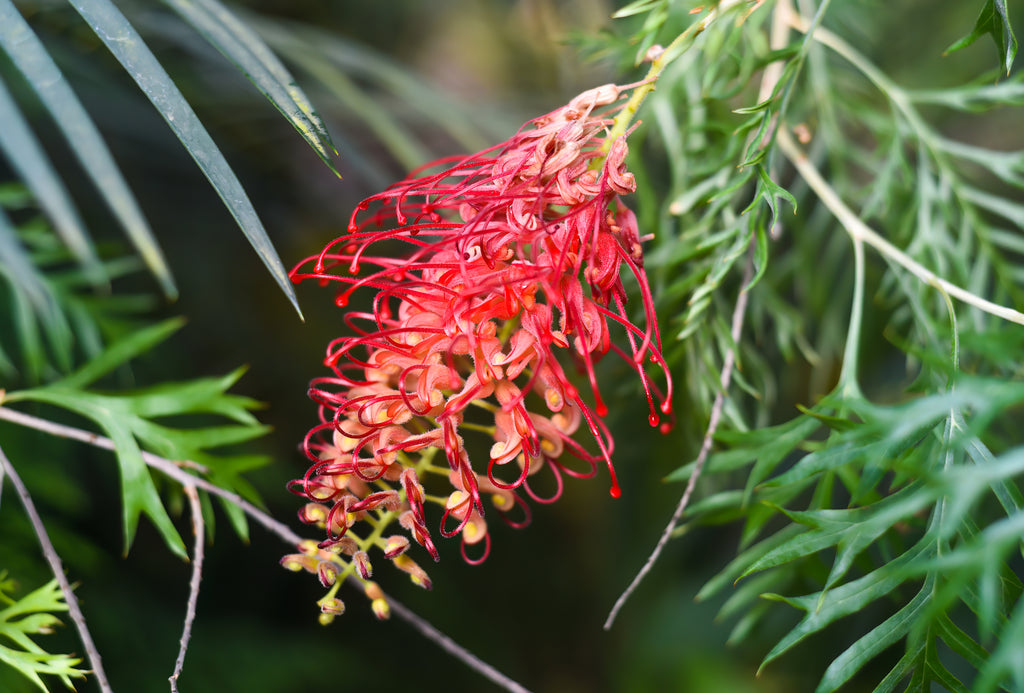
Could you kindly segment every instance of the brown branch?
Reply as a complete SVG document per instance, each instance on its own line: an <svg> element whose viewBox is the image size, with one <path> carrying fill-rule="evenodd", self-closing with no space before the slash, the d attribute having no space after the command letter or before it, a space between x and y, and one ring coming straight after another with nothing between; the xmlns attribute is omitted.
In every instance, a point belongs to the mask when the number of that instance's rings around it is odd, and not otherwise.
<svg viewBox="0 0 1024 693"><path fill-rule="evenodd" d="M102 666L101 657L89 632L86 622L75 595L63 569L62 562L53 545L28 491L14 467L0 447L0 468L14 486L36 535L45 558L63 594L71 618L77 629L93 673L100 688L103 693L113 693Z"/></svg>
<svg viewBox="0 0 1024 693"><path fill-rule="evenodd" d="M754 254L754 241L752 240L746 263L742 285L733 313L731 331L732 343L725 354L720 379L720 387L713 404L708 424L694 468L683 494L669 522L663 531L654 549L629 585L620 595L613 606L603 626L604 630L610 630L619 612L653 567L678 524L689 503L698 480L701 476L712 446L713 438L720 420L735 363L735 350L739 343L748 300L746 288L753 276Z"/></svg>
<svg viewBox="0 0 1024 693"><path fill-rule="evenodd" d="M182 671L185 657L191 636L192 626L195 618L204 558L205 544L205 525L202 514L202 508L196 487L192 483L182 487L189 501L195 540L192 559L193 565L185 618L178 656L176 660L174 670L169 680L172 693L178 693L177 681Z"/></svg>
<svg viewBox="0 0 1024 693"><path fill-rule="evenodd" d="M147 465L164 473L185 487L192 486L206 491L238 506L250 517L290 546L297 548L303 538L286 525L235 493L226 490L202 478L189 473L180 464L143 451L143 459ZM392 611L439 647L461 662L511 693L524 693L528 690L477 657L392 597L386 596ZM114 450L115 446L111 440L97 434L46 420L0 406L0 419L45 432L57 436L81 441L105 449Z"/></svg>

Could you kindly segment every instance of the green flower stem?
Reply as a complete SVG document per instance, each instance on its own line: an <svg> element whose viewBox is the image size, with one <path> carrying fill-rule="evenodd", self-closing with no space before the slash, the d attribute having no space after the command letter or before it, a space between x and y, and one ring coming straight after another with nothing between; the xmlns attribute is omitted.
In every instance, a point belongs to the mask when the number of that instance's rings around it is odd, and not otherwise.
<svg viewBox="0 0 1024 693"><path fill-rule="evenodd" d="M1024 326L1024 313L989 301L947 281L929 270L889 242L862 221L844 202L799 148L785 127L780 127L777 134L778 146L818 197L833 214L851 237L872 247L887 259L902 266L924 283L945 292L950 296L990 314Z"/></svg>
<svg viewBox="0 0 1024 693"><path fill-rule="evenodd" d="M602 147L602 151L607 154L615 140L625 135L641 105L650 93L655 89L657 81L665 69L677 58L690 48L697 37L719 18L733 8L743 5L751 5L750 13L761 4L764 0L723 0L709 10L707 14L680 34L653 60L646 76L633 90L630 98L617 115ZM596 164L598 168L602 162L598 158Z"/></svg>

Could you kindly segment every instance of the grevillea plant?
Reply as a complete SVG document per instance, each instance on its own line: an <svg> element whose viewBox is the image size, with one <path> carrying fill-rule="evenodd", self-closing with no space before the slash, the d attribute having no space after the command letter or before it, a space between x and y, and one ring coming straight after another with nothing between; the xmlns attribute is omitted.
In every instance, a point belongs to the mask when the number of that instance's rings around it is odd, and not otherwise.
<svg viewBox="0 0 1024 693"><path fill-rule="evenodd" d="M414 686L419 690L480 690L478 674L513 693L526 688L457 645L498 657L512 675L540 691L1024 692L1024 431L1019 423L1024 400L1024 86L1008 0L861 3L824 0L533 0L526 2L259 3L290 19L234 11L220 1L0 0L0 692L22 693L76 685L103 693L167 689L269 691ZM316 628L306 593L316 581L282 573L276 562L321 581L320 621L344 612L345 586L370 602L332 630ZM189 171L208 180L260 258L210 232L233 224L186 184ZM316 340L295 329L298 297L326 304ZM341 235L287 272L256 213L279 225L290 261ZM166 123L199 168L164 155ZM454 639L443 634L397 599L404 587ZM451 557L429 598L404 582L432 587L424 565ZM235 532L204 562L220 516ZM259 258L285 295L257 291ZM228 161L266 194L253 205ZM98 229L122 226L131 257ZM192 324L157 313L173 297ZM76 628L77 643L50 634L65 619ZM313 147L289 147L274 123ZM367 46L401 47L401 63ZM184 605L163 598L189 581ZM142 622L153 638L124 637ZM180 329L178 353L160 346Z"/></svg>
<svg viewBox="0 0 1024 693"><path fill-rule="evenodd" d="M308 394L319 404L320 422L309 433L303 447L313 466L290 488L308 501L299 514L303 521L326 529L327 538L281 560L287 568L315 573L331 591L320 603L325 622L344 609L336 594L342 578L353 574L363 581L377 616L387 616L387 605L371 576L370 550L377 550L424 588L432 585L425 572L406 552L412 538L436 561L441 557L427 518L427 507L437 506L437 535L459 539L466 562L482 563L492 547L487 521L495 514L515 528L531 521L526 499L551 504L563 494L563 477L591 478L603 463L611 475L611 496L622 494L611 462L615 443L603 419L608 410L599 390L596 362L613 350L636 372L647 395L650 425L669 431L671 384L663 356L636 218L621 199L637 187L625 164L626 137L607 138L626 88L608 84L583 92L564 106L530 121L507 141L476 154L433 162L356 207L347 233L290 272L295 282L309 279L342 284L336 301L352 334L330 342L324 363L333 374L313 380ZM635 279L640 325L632 320L621 275L625 270ZM530 484L537 474L553 475L555 492L540 496ZM361 288L371 295L371 311L352 309L351 298ZM664 391L647 376L649 363L664 369L668 381ZM590 447L573 436L581 427L589 431ZM474 462L473 437L484 441ZM625 347L612 340L619 331Z"/></svg>

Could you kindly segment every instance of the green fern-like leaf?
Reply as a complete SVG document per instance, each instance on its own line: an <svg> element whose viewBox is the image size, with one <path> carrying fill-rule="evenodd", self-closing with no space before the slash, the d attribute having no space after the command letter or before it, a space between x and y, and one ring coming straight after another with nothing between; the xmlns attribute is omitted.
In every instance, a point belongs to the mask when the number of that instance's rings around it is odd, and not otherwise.
<svg viewBox="0 0 1024 693"><path fill-rule="evenodd" d="M76 667L82 660L68 655L50 654L33 640L32 636L49 634L60 622L53 613L67 612L68 608L56 579L19 599L14 599L15 584L7 575L7 571L0 571L0 602L5 606L0 612L0 661L20 672L42 691L49 691L42 677L48 675L57 677L68 689L74 690L71 678L84 678L86 672Z"/></svg>

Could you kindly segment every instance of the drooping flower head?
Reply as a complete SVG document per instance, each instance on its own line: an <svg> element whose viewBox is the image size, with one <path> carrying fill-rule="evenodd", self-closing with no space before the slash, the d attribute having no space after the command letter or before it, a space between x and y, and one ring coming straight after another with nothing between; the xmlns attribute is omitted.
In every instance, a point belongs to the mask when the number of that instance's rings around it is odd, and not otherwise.
<svg viewBox="0 0 1024 693"><path fill-rule="evenodd" d="M309 395L319 403L321 422L306 436L305 449L314 466L291 489L311 502L300 516L327 529L327 539L305 553L307 570L325 561L369 579L366 549L375 543L418 583L430 585L426 575L404 553L410 542L403 536L384 537L381 528L394 519L437 560L439 554L427 524L425 503L442 505L440 535L461 537L463 556L470 562L483 561L490 549L483 498L486 494L506 521L520 527L530 520L523 494L541 503L561 496L564 476L591 477L603 462L611 474L611 495L620 494L611 459L615 444L603 420L608 410L597 383L596 362L610 351L618 352L638 375L647 395L652 426L670 412L671 384L663 358L636 219L619 197L635 190L635 179L625 168L626 138L605 139L622 88L607 84L580 94L565 106L529 122L508 141L477 154L436 161L357 206L344 235L291 271L292 280L339 281L338 306L347 308L354 291L373 291L371 311L347 310L344 320L352 334L330 343L325 361L333 374L312 381ZM627 313L622 267L634 275L644 315L638 326ZM555 477L555 494L541 498L529 481L544 469ZM422 483L427 474L445 476L448 496L428 496ZM650 380L644 368L650 361L667 372L664 393ZM372 539L357 539L350 527L367 519ZM581 370L588 392L580 392L570 370ZM579 443L573 436L583 425L594 443ZM611 340L615 330L623 332L628 351ZM486 440L490 453L478 449L472 439ZM445 465L434 460L443 451Z"/></svg>

